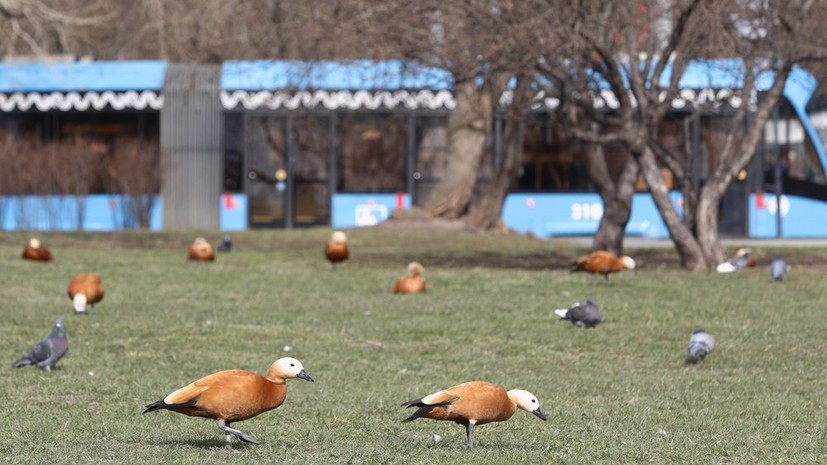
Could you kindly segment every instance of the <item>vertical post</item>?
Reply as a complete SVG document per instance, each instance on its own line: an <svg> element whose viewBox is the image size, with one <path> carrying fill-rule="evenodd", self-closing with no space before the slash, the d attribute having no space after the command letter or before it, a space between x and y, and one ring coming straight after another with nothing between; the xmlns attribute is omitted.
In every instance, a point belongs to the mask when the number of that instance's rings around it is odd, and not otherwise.
<svg viewBox="0 0 827 465"><path fill-rule="evenodd" d="M700 120L701 116L691 121L691 156L692 164L691 179L693 192L697 194L700 189L701 165L701 145L700 141L701 125Z"/></svg>
<svg viewBox="0 0 827 465"><path fill-rule="evenodd" d="M779 109L777 105L773 112L774 125L775 147L774 185L776 208L776 238L782 238L782 224L781 197L783 192L782 188L781 155L780 131L779 128L780 122Z"/></svg>
<svg viewBox="0 0 827 465"><path fill-rule="evenodd" d="M290 229L294 227L294 193L295 189L294 180L294 161L296 156L295 137L292 121L290 117L286 117L283 128L286 142L286 148L285 161L287 176L286 182L284 211L285 215L285 228Z"/></svg>
<svg viewBox="0 0 827 465"><path fill-rule="evenodd" d="M409 111L408 116L407 143L406 146L406 189L408 194L411 198L411 205L416 205L416 181L415 176L417 159L416 161L417 140L416 135L416 117L414 111Z"/></svg>
<svg viewBox="0 0 827 465"><path fill-rule="evenodd" d="M336 193L338 176L338 156L337 148L341 145L338 139L338 135L336 125L336 114L332 110L329 114L328 139L328 225L332 224L333 208L333 200Z"/></svg>

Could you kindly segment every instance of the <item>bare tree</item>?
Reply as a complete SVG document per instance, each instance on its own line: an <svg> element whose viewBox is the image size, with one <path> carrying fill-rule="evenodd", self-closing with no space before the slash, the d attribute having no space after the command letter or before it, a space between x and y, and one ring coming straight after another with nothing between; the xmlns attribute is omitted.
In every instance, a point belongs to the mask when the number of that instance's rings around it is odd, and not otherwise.
<svg viewBox="0 0 827 465"><path fill-rule="evenodd" d="M542 71L554 84L554 90L559 91L574 134L592 144L623 143L633 156L611 191L599 187L609 210L612 200L619 200L620 215L611 213L603 220L616 222L615 236L628 219L626 200L615 194L627 192L636 161L686 268L711 268L723 258L718 232L718 211L720 200L734 177L752 158L771 110L778 102L785 82L794 64L817 58L818 52L792 47L797 31L812 30L806 23L815 2L791 2L783 4L768 2L716 2L708 0L653 1L637 4L617 3L608 8L602 2L576 1L569 10L562 10L557 30L571 38L566 49L547 51ZM756 83L762 73L771 72L774 79L770 88L763 92L756 109L743 104L732 117L733 127L748 127L745 132L731 131L717 158L713 160L700 192L690 191L690 173L661 141L659 131L679 90L678 83L687 68L695 59L733 55L742 57L742 66L736 70L742 79L741 94L749 97L756 89ZM689 212L682 217L671 203L668 186L661 174L664 166L669 168L688 197L684 207ZM759 34L744 33L744 19ZM669 28L658 29L661 23L669 23ZM583 121L597 123L588 128Z"/></svg>

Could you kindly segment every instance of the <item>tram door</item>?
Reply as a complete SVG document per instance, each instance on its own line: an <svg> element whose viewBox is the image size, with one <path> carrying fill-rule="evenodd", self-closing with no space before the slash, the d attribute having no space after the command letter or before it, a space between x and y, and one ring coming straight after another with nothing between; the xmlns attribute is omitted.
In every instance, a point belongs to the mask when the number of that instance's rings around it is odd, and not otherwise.
<svg viewBox="0 0 827 465"><path fill-rule="evenodd" d="M291 119L280 117L250 117L247 126L247 188L250 228L274 228L328 224L330 220L330 197L328 185L328 160L327 127L324 120L307 118Z"/></svg>

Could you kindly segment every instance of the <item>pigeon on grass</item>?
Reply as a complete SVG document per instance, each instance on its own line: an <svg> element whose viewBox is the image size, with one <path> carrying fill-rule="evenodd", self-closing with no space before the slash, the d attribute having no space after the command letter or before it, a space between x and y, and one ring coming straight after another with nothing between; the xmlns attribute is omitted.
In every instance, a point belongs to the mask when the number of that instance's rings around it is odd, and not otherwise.
<svg viewBox="0 0 827 465"><path fill-rule="evenodd" d="M786 280L789 267L783 259L780 254L776 253L771 263L770 270L771 277L775 281L782 281Z"/></svg>
<svg viewBox="0 0 827 465"><path fill-rule="evenodd" d="M37 343L26 355L16 361L12 366L16 368L34 364L48 372L65 355L68 350L68 340L64 324L62 319L57 319L50 335Z"/></svg>
<svg viewBox="0 0 827 465"><path fill-rule="evenodd" d="M695 363L703 359L713 351L715 344L714 338L708 333L700 328L694 330L689 342L687 349L686 363Z"/></svg>
<svg viewBox="0 0 827 465"><path fill-rule="evenodd" d="M580 327L593 328L602 321L602 313L591 298L587 298L585 303L582 304L578 302L573 304L567 309L555 309L554 313L562 319L569 320L576 326Z"/></svg>

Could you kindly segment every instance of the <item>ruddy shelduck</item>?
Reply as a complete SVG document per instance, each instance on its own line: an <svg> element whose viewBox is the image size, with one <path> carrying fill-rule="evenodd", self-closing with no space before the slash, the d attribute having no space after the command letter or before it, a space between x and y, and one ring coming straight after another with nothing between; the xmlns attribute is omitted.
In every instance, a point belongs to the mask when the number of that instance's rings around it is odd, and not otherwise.
<svg viewBox="0 0 827 465"><path fill-rule="evenodd" d="M724 262L717 265L715 270L720 273L730 273L745 270L743 269L754 267L756 262L752 256L751 249L749 248L742 248L737 250L735 256Z"/></svg>
<svg viewBox="0 0 827 465"><path fill-rule="evenodd" d="M424 270L423 266L417 262L411 262L408 266L408 275L401 277L395 282L394 291L396 293L424 293L427 289L425 280L421 275Z"/></svg>
<svg viewBox="0 0 827 465"><path fill-rule="evenodd" d="M48 247L43 244L38 238L31 238L22 251L22 258L35 261L52 261L52 255Z"/></svg>
<svg viewBox="0 0 827 465"><path fill-rule="evenodd" d="M636 265L635 261L629 256L623 256L619 257L610 252L604 251L595 251L589 254L579 257L571 267L570 272L577 272L584 271L595 275L600 274L604 275L605 282L608 283L609 274L618 272L624 269L635 269ZM596 284L595 280L592 284Z"/></svg>
<svg viewBox="0 0 827 465"><path fill-rule="evenodd" d="M257 373L238 369L220 371L209 375L173 392L162 399L146 406L144 413L165 409L187 415L217 420L219 428L224 432L227 448L232 448L231 441L233 434L246 443L259 444L255 439L237 429L231 428L231 423L245 420L278 407L284 402L287 392L286 379L297 378L312 382L313 380L306 372L301 362L293 358L285 357L277 360L270 365L266 378Z"/></svg>
<svg viewBox="0 0 827 465"><path fill-rule="evenodd" d="M188 249L188 259L196 261L215 261L215 254L212 246L202 237L197 237Z"/></svg>
<svg viewBox="0 0 827 465"><path fill-rule="evenodd" d="M335 265L348 259L349 255L349 250L347 242L347 237L345 233L341 231L336 231L332 233L331 238L326 241L324 249L325 256L335 270Z"/></svg>
<svg viewBox="0 0 827 465"><path fill-rule="evenodd" d="M473 433L475 426L493 422L508 420L518 408L533 414L545 421L548 417L541 411L538 399L528 391L516 389L506 391L502 386L484 381L470 381L429 395L424 397L405 402L402 406L407 408L416 407L416 411L404 421L409 422L421 417L437 420L451 421L465 426L468 446L474 447Z"/></svg>
<svg viewBox="0 0 827 465"><path fill-rule="evenodd" d="M94 304L100 302L104 297L104 290L102 287L101 279L99 275L95 273L81 273L74 276L70 282L67 291L68 296L73 302L74 309L76 313L85 313L87 304L94 307Z"/></svg>

